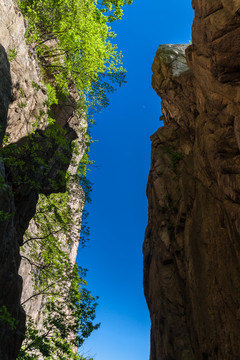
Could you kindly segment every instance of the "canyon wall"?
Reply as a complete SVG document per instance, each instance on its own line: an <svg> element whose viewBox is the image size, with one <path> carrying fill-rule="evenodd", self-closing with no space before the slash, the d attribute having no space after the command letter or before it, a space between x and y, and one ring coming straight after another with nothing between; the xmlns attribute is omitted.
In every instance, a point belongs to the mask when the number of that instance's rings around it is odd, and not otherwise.
<svg viewBox="0 0 240 360"><path fill-rule="evenodd" d="M162 118L164 125L151 137L152 143L151 166L147 189L149 204L149 219L143 248L144 256L144 290L151 317L151 360L240 360L240 177L240 6L239 0L192 0L195 16L192 29L192 42L191 46L181 45L167 45L159 46L152 68L153 72L152 83L153 87L162 100Z"/></svg>
<svg viewBox="0 0 240 360"><path fill-rule="evenodd" d="M25 303L24 307L28 314L35 320L41 315L41 307L42 297L27 301L34 293L34 282L32 278L33 274L29 261L22 260L19 276L20 256L20 247L23 243L23 237L26 230L34 236L35 230L33 217L35 213L40 193L47 195L54 193L66 191L67 183L62 180L67 171L72 175L76 174L79 162L84 152L85 146L84 134L87 126L86 121L77 115L76 110L77 93L73 90L67 101L61 101L52 108L53 116L59 128L59 135L64 130L64 144L59 139L58 134L53 138L51 134L51 125L47 123L47 92L42 80L34 48L26 44L25 37L26 24L15 2L11 0L0 0L0 71L1 75L0 94L0 135L1 139L0 178L0 326L0 360L12 360L16 359L24 337L25 329L25 312L21 304ZM69 254L70 261L74 263L78 246L81 221L81 211L84 200L84 194L77 181L72 183L70 187L68 204L73 223L68 234L58 233L60 241L66 244L66 250ZM73 141L78 151L73 154ZM4 163L1 156L5 158Z"/></svg>

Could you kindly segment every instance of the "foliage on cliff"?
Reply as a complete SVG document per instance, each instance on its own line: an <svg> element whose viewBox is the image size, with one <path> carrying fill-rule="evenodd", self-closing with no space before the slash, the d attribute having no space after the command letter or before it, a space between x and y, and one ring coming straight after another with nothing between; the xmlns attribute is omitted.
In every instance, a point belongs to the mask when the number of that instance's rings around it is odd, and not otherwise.
<svg viewBox="0 0 240 360"><path fill-rule="evenodd" d="M46 175L51 167L46 150L46 144L50 154L54 152L53 160L67 164L71 153L79 150L75 146L69 146L69 141L53 119L52 106L66 100L77 90L79 98L76 108L77 118L86 117L89 107L93 110L97 111L108 104L107 93L114 91L114 83L120 85L124 82L125 74L121 61L122 56L111 40L116 36L107 23L121 18L123 13L122 8L124 4L130 4L133 0L103 0L99 2L92 0L20 0L19 5L28 23L26 36L28 41L35 50L39 60L48 97L48 103L43 105L35 125L35 129L47 114L49 127L43 131L35 130L21 146L7 146L5 152L5 163L8 168L15 186L28 185L31 189L41 192L42 184L46 176L50 192L62 191L61 186L67 190L64 194L40 195L36 214L34 218L35 231L25 233L22 257L30 264L33 281L35 287L33 295L21 305L38 296L42 296L42 320L39 327L28 315L26 337L17 360L44 359L84 359L75 351L99 324L94 324L96 300L86 288L85 271L72 265L69 259L69 250L72 245L71 238L72 216L69 204L69 187L72 181L76 181L70 173L65 176L65 164L58 174L58 182ZM78 169L77 177L83 186L85 193L85 200L89 200L90 185L86 178L86 170L89 160L86 152ZM87 224L82 225L81 245L83 246L88 234ZM90 139L84 128L83 141L88 152ZM29 153L32 160L29 166ZM84 203L81 209L76 210L82 212ZM33 171L28 170L31 165Z"/></svg>
<svg viewBox="0 0 240 360"><path fill-rule="evenodd" d="M71 236L71 229L74 225L72 210L69 205L69 189L64 193L52 194L48 196L40 195L36 213L34 217L34 225L35 231L29 231L25 233L22 251L22 258L30 264L32 277L35 289L33 295L22 303L23 306L34 298L41 296L41 306L42 320L39 327L28 315L26 337L17 360L38 359L40 355L43 359L62 359L83 360L84 358L75 351L93 331L98 328L100 324L94 324L96 300L86 288L87 284L85 280L86 270L72 265L68 255L73 243ZM81 246L84 246L86 240L81 233ZM73 179L69 174L68 186L72 186ZM77 212L82 210L76 208Z"/></svg>
<svg viewBox="0 0 240 360"><path fill-rule="evenodd" d="M44 315L41 330L38 329L31 318L28 318L27 327L26 338L18 356L18 360L37 360L40 355L42 359L84 360L84 357L78 354L75 349L81 346L84 340L90 335L93 330L98 328L99 324L93 324L95 317L95 311L96 303L94 298L85 287L86 283L84 279L84 270L80 272L76 264L67 277L72 281L69 289L62 289L62 284L58 284L58 291L48 289L48 296L44 303L43 310Z"/></svg>
<svg viewBox="0 0 240 360"><path fill-rule="evenodd" d="M118 52L116 45L111 42L116 35L111 29L108 23L121 18L123 13L122 7L125 3L130 4L133 0L104 0L100 2L92 0L43 0L39 1L35 0L21 0L19 4L22 11L28 22L28 27L27 38L35 47L39 58L43 66L45 75L47 79L51 78L57 92L66 95L73 84L78 90L80 97L86 94L88 99L98 107L107 105L108 102L106 94L115 90L111 84L115 82L120 85L124 81L125 71L121 65L122 52Z"/></svg>

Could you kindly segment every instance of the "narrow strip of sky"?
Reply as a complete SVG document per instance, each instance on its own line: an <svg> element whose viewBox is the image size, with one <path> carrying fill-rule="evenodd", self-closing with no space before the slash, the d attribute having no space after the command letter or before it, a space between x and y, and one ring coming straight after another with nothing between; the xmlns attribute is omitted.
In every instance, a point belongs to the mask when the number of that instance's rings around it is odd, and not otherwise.
<svg viewBox="0 0 240 360"><path fill-rule="evenodd" d="M147 360L149 356L150 322L142 286L142 246L147 219L147 201L145 192L150 164L150 136L160 127L160 100L151 88L151 67L158 45L168 43L189 43L191 36L191 26L193 15L190 0L181 1L135 0L131 6L125 7L123 20L111 26L118 36L114 39L124 54L124 65L127 69L127 83L111 96L109 107L96 117L96 124L92 130L92 137L98 141L92 144L90 156L95 162L90 173L90 180L94 183L92 195L92 204L87 207L91 232L91 240L86 249L80 250L78 257L79 264L89 269L88 276L89 288L93 294L100 296L97 312L97 320L102 325L86 342L82 350L84 355L93 356L95 360Z"/></svg>

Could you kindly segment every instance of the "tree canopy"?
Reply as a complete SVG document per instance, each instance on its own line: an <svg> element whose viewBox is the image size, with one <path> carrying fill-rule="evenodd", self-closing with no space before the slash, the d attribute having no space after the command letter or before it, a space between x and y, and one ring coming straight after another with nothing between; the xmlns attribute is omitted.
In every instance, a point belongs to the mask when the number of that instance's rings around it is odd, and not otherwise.
<svg viewBox="0 0 240 360"><path fill-rule="evenodd" d="M45 78L50 79L58 92L63 94L67 94L72 85L76 87L80 96L84 94L89 94L92 101L97 99L98 105L101 97L103 107L107 104L106 97L106 93L113 90L111 83L116 82L120 85L124 80L124 75L125 71L122 65L122 54L118 50L116 45L112 41L116 35L111 29L109 23L122 17L123 13L122 7L126 4L130 4L133 0L104 0L100 1L90 0L20 0L20 7L28 21L27 38L35 47L44 70Z"/></svg>

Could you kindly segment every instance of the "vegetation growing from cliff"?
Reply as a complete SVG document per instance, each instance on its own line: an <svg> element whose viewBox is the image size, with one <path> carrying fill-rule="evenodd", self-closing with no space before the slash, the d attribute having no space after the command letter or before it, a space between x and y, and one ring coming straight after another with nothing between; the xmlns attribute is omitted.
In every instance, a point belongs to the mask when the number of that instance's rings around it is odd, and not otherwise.
<svg viewBox="0 0 240 360"><path fill-rule="evenodd" d="M77 219L81 221L79 216L75 217L69 205L69 189L64 193L51 194L50 196L40 195L36 213L34 217L34 225L32 230L25 233L22 251L22 258L30 264L32 277L35 287L33 295L22 303L22 306L40 295L42 303L41 310L43 320L41 325L35 324L32 318L28 316L26 337L17 360L38 359L40 355L43 359L61 359L84 360L83 356L76 353L75 349L81 346L83 342L100 324L93 324L95 317L96 300L87 289L85 279L86 271L72 264L69 258L69 252L74 244L71 237L73 225L78 228ZM84 234L81 234L81 247L85 244ZM73 180L69 174L68 186L72 186ZM77 214L81 209L74 210Z"/></svg>
<svg viewBox="0 0 240 360"><path fill-rule="evenodd" d="M84 357L76 353L75 349L81 346L84 340L90 335L93 330L98 328L99 324L93 324L95 317L95 311L96 303L94 298L85 287L86 283L84 279L84 271L79 272L76 264L69 274L70 285L69 289L63 289L59 287L58 295L53 291L48 291L47 302L46 299L42 310L44 314L41 329L39 330L32 319L28 317L26 338L18 356L18 360L37 360L40 355L42 359L84 360Z"/></svg>
<svg viewBox="0 0 240 360"><path fill-rule="evenodd" d="M133 0L103 0L99 2L92 0L39 0L20 0L19 4L22 11L28 22L27 39L32 43L36 50L44 71L44 75L47 81L51 80L58 94L67 95L73 84L77 88L80 96L80 102L83 103L86 95L86 99L97 109L108 104L107 93L114 90L112 85L115 81L119 86L124 81L125 75L125 71L121 65L122 54L117 49L116 45L111 42L116 35L111 29L108 23L121 18L123 13L122 8L123 4L130 4Z"/></svg>
<svg viewBox="0 0 240 360"><path fill-rule="evenodd" d="M108 23L121 18L123 4L130 4L133 0L103 0L99 2L92 0L20 0L19 5L28 23L27 38L36 51L41 67L48 98L47 108L48 128L43 132L36 130L46 114L43 106L32 133L21 147L7 146L5 153L5 164L9 168L13 182L16 187L26 184L33 190L42 191L42 181L52 166L43 150L47 148L58 154L60 163L68 163L70 151L79 151L76 147L69 150L69 139L65 145L64 131L58 128L52 115L52 106L60 101L66 101L77 90L79 97L76 112L79 119L83 116L90 118L87 113L89 108L95 112L108 105L107 93L114 92L114 83L120 85L125 81L125 73L121 61L122 55L111 41L115 36ZM65 194L40 195L36 214L34 218L35 230L25 234L22 256L30 265L35 288L32 296L24 301L23 306L35 297L42 296L42 306L43 320L40 327L28 316L26 337L17 360L44 359L85 359L75 351L99 324L94 324L96 300L86 288L85 271L72 265L69 259L69 252L72 245L71 232L73 215L69 206L69 195L68 186L71 186L72 176L68 174L65 180L65 171L59 171L60 179L54 185L54 179L47 178L49 188L53 191L58 191L62 181L67 190ZM87 151L80 164L77 176L85 192L85 199L89 200L90 185L86 178L86 169L89 162ZM81 243L83 247L88 235L88 226L82 224ZM88 152L89 136L84 129L83 140ZM63 153L67 152L67 160ZM24 158L31 159L29 163ZM29 165L35 171L30 171ZM39 83L32 86L38 87ZM78 211L84 211L81 207Z"/></svg>

